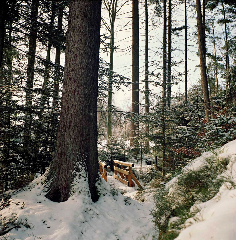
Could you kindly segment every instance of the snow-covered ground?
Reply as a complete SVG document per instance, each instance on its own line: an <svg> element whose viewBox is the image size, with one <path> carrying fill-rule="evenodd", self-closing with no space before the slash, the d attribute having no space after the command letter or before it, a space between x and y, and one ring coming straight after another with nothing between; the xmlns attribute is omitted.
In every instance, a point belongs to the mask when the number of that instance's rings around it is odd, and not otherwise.
<svg viewBox="0 0 236 240"><path fill-rule="evenodd" d="M4 225L11 219L20 224L20 228L15 228L3 236L0 236L1 240L5 239L12 240L33 240L37 239L50 240L123 240L144 239L149 240L158 238L158 231L155 229L150 212L153 207L153 202L151 197L148 193L144 203L135 200L138 189L127 187L109 175L106 183L103 179L99 188L101 197L97 203L92 203L90 199L86 194L76 192L66 202L58 203L52 202L46 198L43 190L44 182L44 177L39 177L30 184L28 188L13 195L8 206L0 211L0 228L6 228L10 226ZM81 188L78 182L78 186L74 186L74 189Z"/></svg>
<svg viewBox="0 0 236 240"><path fill-rule="evenodd" d="M97 203L92 203L88 195L78 191L81 187L81 182L77 182L74 187L74 194L70 197L68 201L61 203L54 203L45 198L44 185L44 176L37 178L26 188L13 195L9 201L7 206L0 211L0 223L1 231L11 226L6 224L10 220L21 226L20 228L14 228L4 236L0 236L0 240L34 240L38 239L49 240L118 240L135 240L139 239L148 240L158 239L158 231L155 227L150 212L154 207L152 195L153 193L152 189L147 188L141 193L137 187L131 188L125 186L117 180L110 174L106 183L103 179L99 187L101 197ZM229 158L229 163L225 172L221 175L234 183L235 187L230 184L224 183L214 198L206 202L195 204L192 209L199 209L198 213L193 217L188 219L184 224L184 228L180 233L176 240L236 240L236 235L236 140L225 145L215 153L219 160ZM194 160L183 169L182 174L188 169L197 170L207 163L206 159L210 157L213 153L209 152ZM176 177L166 184L166 188L174 192L177 179ZM141 198L143 202L136 200ZM139 169L138 165L135 170ZM86 185L82 186L87 189Z"/></svg>
<svg viewBox="0 0 236 240"><path fill-rule="evenodd" d="M175 240L236 240L236 139L235 141L230 142L217 151L218 159L230 158L230 161L225 172L221 176L226 178L235 184L233 188L231 184L224 183L220 189L216 196L207 202L195 204L192 208L193 212L196 208L200 210L194 217L187 220L184 225L185 228ZM192 163L185 167L185 169L191 169L196 170L200 167L206 163L205 159L213 154L208 152L204 154L200 157L194 160ZM172 187L174 188L175 179L168 183L167 187L171 188Z"/></svg>

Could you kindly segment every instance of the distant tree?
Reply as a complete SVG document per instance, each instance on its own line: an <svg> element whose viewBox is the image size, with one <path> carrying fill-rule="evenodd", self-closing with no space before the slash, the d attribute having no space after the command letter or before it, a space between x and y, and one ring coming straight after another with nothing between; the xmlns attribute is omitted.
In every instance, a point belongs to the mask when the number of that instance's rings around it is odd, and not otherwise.
<svg viewBox="0 0 236 240"><path fill-rule="evenodd" d="M135 146L136 144L136 138L138 134L139 128L139 124L137 118L139 114L139 1L137 0L133 0L132 3L132 111L131 132L131 137L130 142L131 146Z"/></svg>
<svg viewBox="0 0 236 240"><path fill-rule="evenodd" d="M202 19L201 7L201 3L200 0L196 0L197 16L198 36L199 52L200 62L201 78L201 82L203 94L205 111L205 114L207 122L209 121L210 115L210 102L208 84L206 68L205 53L205 42L204 25Z"/></svg>
<svg viewBox="0 0 236 240"><path fill-rule="evenodd" d="M112 88L113 77L114 57L114 53L115 47L114 43L115 37L115 22L118 10L117 7L118 0L104 0L104 3L105 7L109 14L109 25L103 20L108 31L109 31L110 37L110 47L109 45L110 51L110 60L109 67L110 73L109 72L108 92L108 101L107 120L107 140L109 140L112 136Z"/></svg>
<svg viewBox="0 0 236 240"><path fill-rule="evenodd" d="M2 65L3 61L3 55L4 45L5 29L6 10L6 1L2 1L2 5L0 11L0 74L1 74ZM0 82L2 78L2 76L1 75L0 76Z"/></svg>
<svg viewBox="0 0 236 240"><path fill-rule="evenodd" d="M36 44L38 32L38 21L37 23L38 14L39 0L32 0L31 4L30 23L29 43L27 72L26 89L25 87L26 95L26 111L25 115L24 132L24 145L25 151L26 153L30 149L31 139L32 116L32 98L33 98L32 94L34 79L35 58L36 52Z"/></svg>
<svg viewBox="0 0 236 240"><path fill-rule="evenodd" d="M71 185L76 175L80 175L80 178L88 182L92 200L97 202L98 194L95 186L98 176L97 130L97 106L98 84L99 49L100 39L101 1L94 1L86 0L82 1L78 0L71 0L69 18L67 38L65 68L62 103L59 127L57 139L57 149L49 173L48 178L50 185L46 197L53 201L59 202L66 201L70 195Z"/></svg>
<svg viewBox="0 0 236 240"><path fill-rule="evenodd" d="M162 160L163 166L162 164L163 176L165 175L165 171L166 151L166 99L167 95L166 91L167 81L167 54L166 47L167 43L166 39L167 35L167 25L166 21L167 17L166 0L163 0L163 54L163 73L162 92L162 154L163 152Z"/></svg>
<svg viewBox="0 0 236 240"><path fill-rule="evenodd" d="M149 39L148 32L148 2L149 1L145 0L145 114L148 115L149 113L150 104L149 99L149 85L148 78L149 72L148 68L149 66L148 53L148 43ZM149 122L145 123L145 131L146 135L149 135ZM149 150L149 142L150 141L146 140L145 145L146 149Z"/></svg>
<svg viewBox="0 0 236 240"><path fill-rule="evenodd" d="M185 7L185 102L187 102L188 98L188 38L187 36L188 30L187 13L187 0L184 1Z"/></svg>
<svg viewBox="0 0 236 240"><path fill-rule="evenodd" d="M172 73L171 75L172 63L172 58L171 60L172 54L172 4L171 0L169 0L168 3L168 54L167 71L167 103L169 108L170 108L171 102L171 88L172 80L171 82Z"/></svg>
<svg viewBox="0 0 236 240"><path fill-rule="evenodd" d="M63 24L63 11L65 7L64 3L59 3L57 15L57 33L56 35L60 37L55 41L56 54L55 55L55 64L53 82L53 92L52 111L52 131L53 137L55 140L58 124L58 115L57 113L59 109L59 84L62 80L61 61L60 62L61 57L61 53L63 44L62 38L63 40L63 28L62 30Z"/></svg>
<svg viewBox="0 0 236 240"><path fill-rule="evenodd" d="M48 31L49 29L48 34L50 37L48 38L47 49L47 53L44 65L45 65L44 75L44 79L42 87L42 92L40 104L39 119L41 120L44 110L45 104L47 100L49 97L49 86L48 88L50 75L51 63L50 65L51 59L51 51L53 43L53 39L54 23L56 11L55 1L52 1L50 6L51 10L50 12L51 16L50 17L50 21Z"/></svg>
<svg viewBox="0 0 236 240"><path fill-rule="evenodd" d="M228 20L226 18L226 13L223 1L222 0L222 5L223 19L225 35L225 59L226 75L226 92L227 90L227 93L230 88L230 70L229 53L229 48L228 39L227 22Z"/></svg>

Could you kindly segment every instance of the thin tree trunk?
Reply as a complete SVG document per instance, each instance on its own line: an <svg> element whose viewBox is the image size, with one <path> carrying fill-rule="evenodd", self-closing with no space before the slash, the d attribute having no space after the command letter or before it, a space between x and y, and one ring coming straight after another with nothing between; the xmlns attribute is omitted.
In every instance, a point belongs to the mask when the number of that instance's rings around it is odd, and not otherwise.
<svg viewBox="0 0 236 240"><path fill-rule="evenodd" d="M55 62L54 79L53 96L53 100L52 104L53 114L58 110L59 106L59 83L61 80L60 62L61 48L61 42L60 42L61 38L59 38L60 40L56 41L56 47ZM58 15L57 28L57 32L59 36L62 36L62 28L63 12L64 6L62 5L60 5L58 9ZM54 124L56 123L55 121Z"/></svg>
<svg viewBox="0 0 236 240"><path fill-rule="evenodd" d="M226 91L228 95L228 91L230 88L230 81L229 64L229 57L228 40L227 24L226 21L226 14L224 6L224 2L222 0L223 15L224 19L224 23L225 39L225 55L226 71Z"/></svg>
<svg viewBox="0 0 236 240"><path fill-rule="evenodd" d="M58 127L58 120L59 100L59 83L61 82L62 74L60 68L60 63L61 47L61 43L59 39L57 42L56 40L56 46L55 63L54 76L53 83L54 81L53 88L53 92L52 111L52 128L53 138L56 139L56 135ZM62 36L62 31L63 11L64 7L61 3L58 8L58 13L57 28L57 32L59 36ZM53 151L56 149L52 149Z"/></svg>
<svg viewBox="0 0 236 240"><path fill-rule="evenodd" d="M216 91L217 94L218 90L218 86L219 88L218 83L218 73L217 60L216 47L216 43L215 36L214 25L213 28L213 39L214 55L214 73L215 77Z"/></svg>
<svg viewBox="0 0 236 240"><path fill-rule="evenodd" d="M6 1L4 1L3 0L2 5L0 9L0 86L3 85L3 78L2 74L3 62L4 43L5 33L5 24L6 8Z"/></svg>
<svg viewBox="0 0 236 240"><path fill-rule="evenodd" d="M147 116L149 113L149 105L150 107L149 98L149 92L148 75L148 55L148 5L147 0L145 0L145 115ZM145 127L145 131L146 135L149 135L149 124L150 123L146 122ZM149 142L150 141L146 140L145 145L146 150L149 151Z"/></svg>
<svg viewBox="0 0 236 240"><path fill-rule="evenodd" d="M9 22L9 29L7 35L6 33L6 38L8 38L8 44L7 49L8 47L8 53L5 58L5 63L7 67L7 71L4 78L5 96L6 102L5 100L6 111L4 115L3 116L4 128L6 129L5 133L3 137L4 141L3 152L3 157L4 161L2 163L4 167L5 164L5 167L9 166L10 162L11 138L11 119L12 103L11 105L12 97L12 87L11 89L12 84L13 74L12 70L13 57L13 53L12 51L13 49L11 45L12 43L12 25L13 21ZM7 172L5 175L5 189L3 190L7 191L8 189L9 177Z"/></svg>
<svg viewBox="0 0 236 240"><path fill-rule="evenodd" d="M112 23L111 26L111 32L110 49L110 72L109 76L108 91L108 107L107 124L107 140L109 140L112 136L112 85L113 75L113 71L114 47L114 23Z"/></svg>
<svg viewBox="0 0 236 240"><path fill-rule="evenodd" d="M45 105L46 102L49 97L48 95L49 95L48 85L50 76L50 67L51 55L52 41L52 37L49 37L47 49L47 54L45 62L44 79L44 80L42 88L42 93L40 107L40 112L39 117L41 118L43 114ZM51 36L53 33L54 24L55 16L55 2L52 2L51 5L51 15L49 31Z"/></svg>
<svg viewBox="0 0 236 240"><path fill-rule="evenodd" d="M187 66L188 62L188 41L187 32L188 28L187 21L187 0L185 0L185 102L187 102L188 98L188 64Z"/></svg>
<svg viewBox="0 0 236 240"><path fill-rule="evenodd" d="M110 4L111 6L110 11L112 11L108 14L110 14L110 26L111 24L110 33L111 36L110 41L110 70L108 88L108 105L107 124L107 140L109 140L112 136L112 94L113 94L112 90L113 72L114 53L114 26L116 18L117 8L117 1L119 0L112 0Z"/></svg>
<svg viewBox="0 0 236 240"><path fill-rule="evenodd" d="M172 7L171 0L169 0L168 7L168 56L167 73L167 103L169 108L170 108L171 102L171 61L172 63L171 56L172 48L171 37L172 23L171 25L172 17Z"/></svg>
<svg viewBox="0 0 236 240"><path fill-rule="evenodd" d="M197 16L198 33L199 51L200 62L201 78L201 83L203 94L204 102L205 114L207 123L209 121L210 113L210 102L208 84L206 70L205 54L204 39L205 39L203 25L202 21L201 6L200 0L196 0Z"/></svg>
<svg viewBox="0 0 236 240"><path fill-rule="evenodd" d="M166 124L165 120L166 108L166 84L167 72L166 62L167 64L166 57L166 53L167 55L166 49L166 45L167 45L166 41L167 33L166 15L166 0L163 0L163 41L163 82L162 86L163 90L162 95L162 151L163 155L162 164L162 170L163 178L165 174L165 170L166 152Z"/></svg>
<svg viewBox="0 0 236 240"><path fill-rule="evenodd" d="M27 72L26 93L26 111L25 115L24 132L24 146L26 153L30 149L31 137L32 114L31 112L32 110L32 94L34 78L34 74L35 56L36 50L37 30L37 20L38 12L39 0L32 0L31 7L31 24L29 36L29 46L28 59Z"/></svg>
<svg viewBox="0 0 236 240"><path fill-rule="evenodd" d="M204 41L204 53L205 65L206 63L206 10L205 12L206 8L206 0L202 0L202 24L203 28L202 26L203 31Z"/></svg>
<svg viewBox="0 0 236 240"><path fill-rule="evenodd" d="M85 193L87 189L83 189L84 183L88 182L88 184L92 200L97 202L98 194L95 186L98 176L97 130L97 106L98 84L99 51L100 35L101 1L79 0L72 0L70 3L70 8L67 38L65 68L61 113L57 141L57 149L50 170L48 178L50 183L50 187L46 196L53 201L66 201L70 195L71 185L76 177L83 185L80 190Z"/></svg>
<svg viewBox="0 0 236 240"><path fill-rule="evenodd" d="M131 132L130 146L136 146L137 148L137 144L136 137L138 136L139 126L138 118L139 112L139 11L138 0L133 0L132 5L132 111Z"/></svg>

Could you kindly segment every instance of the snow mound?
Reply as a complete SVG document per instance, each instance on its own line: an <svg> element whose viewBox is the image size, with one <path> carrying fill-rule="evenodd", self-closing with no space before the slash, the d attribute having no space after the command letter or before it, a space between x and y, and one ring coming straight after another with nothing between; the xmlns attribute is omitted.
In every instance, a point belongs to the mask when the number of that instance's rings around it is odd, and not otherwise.
<svg viewBox="0 0 236 240"><path fill-rule="evenodd" d="M236 240L236 227L235 229L236 221L236 167L236 140L235 140L225 145L220 149L217 152L219 159L229 158L230 160L226 171L221 175L229 179L234 183L234 187L230 184L225 183L220 189L216 196L212 199L208 201L203 203L195 204L192 208L198 209L200 210L194 217L187 220L184 225L186 227L175 240L211 240L209 239L218 240ZM205 159L211 155L210 153L207 153L196 159L191 165L186 166L185 168L196 169L205 163ZM176 179L171 181L168 185L169 189L174 188L173 184L175 183Z"/></svg>
<svg viewBox="0 0 236 240"><path fill-rule="evenodd" d="M87 194L75 194L70 197L68 201L60 203L53 202L45 198L44 185L44 177L39 177L29 185L27 189L21 191L12 196L9 201L9 205L0 211L1 225L2 230L6 226L10 219L20 226L20 228L14 228L9 232L0 238L1 240L5 239L12 240L32 240L36 239L49 240L102 240L107 239L112 240L153 239L157 239L157 232L152 221L152 217L149 212L153 206L152 204L138 202L127 196L123 196L117 188L113 188L103 180L100 181L100 198L98 202L93 203ZM128 194L132 196L135 194L129 191ZM75 189L79 189L80 186L75 186Z"/></svg>

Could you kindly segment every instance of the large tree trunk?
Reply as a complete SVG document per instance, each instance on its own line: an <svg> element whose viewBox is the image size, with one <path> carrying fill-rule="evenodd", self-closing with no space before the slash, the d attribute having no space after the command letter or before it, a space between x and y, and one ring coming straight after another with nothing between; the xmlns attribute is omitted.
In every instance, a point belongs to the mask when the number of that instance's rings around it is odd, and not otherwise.
<svg viewBox="0 0 236 240"><path fill-rule="evenodd" d="M26 153L30 149L31 139L31 135L32 115L32 94L34 78L34 72L35 58L36 50L37 30L37 20L38 12L39 0L32 0L31 7L31 22L29 38L29 44L28 59L27 72L26 93L26 110L24 128L24 146Z"/></svg>
<svg viewBox="0 0 236 240"><path fill-rule="evenodd" d="M149 113L149 105L150 107L149 98L149 92L148 75L149 73L148 68L149 64L148 63L148 5L147 0L145 0L145 114L148 115ZM146 135L149 135L149 124L150 123L146 122L145 127L145 131ZM147 150L148 152L149 148L149 142L147 139L145 142L145 147Z"/></svg>
<svg viewBox="0 0 236 240"><path fill-rule="evenodd" d="M139 128L138 116L139 114L139 11L138 0L133 0L132 5L132 111L131 132L131 137L130 142L131 146L135 146L137 145L136 138L138 134Z"/></svg>
<svg viewBox="0 0 236 240"><path fill-rule="evenodd" d="M200 64L201 76L201 83L203 94L204 102L205 114L207 123L209 121L210 113L210 102L208 85L206 69L205 54L205 44L204 27L202 21L201 7L201 3L200 0L196 0L197 16L198 35L199 49Z"/></svg>
<svg viewBox="0 0 236 240"><path fill-rule="evenodd" d="M70 195L71 185L75 177L80 178L81 183L88 182L92 200L97 202L98 194L95 186L98 176L97 130L97 106L98 84L99 49L100 39L101 1L79 0L71 0L70 5L69 21L68 25L64 80L62 102L59 129L57 139L57 148L52 165L51 165L49 174L50 186L46 196L53 201L66 201Z"/></svg>

